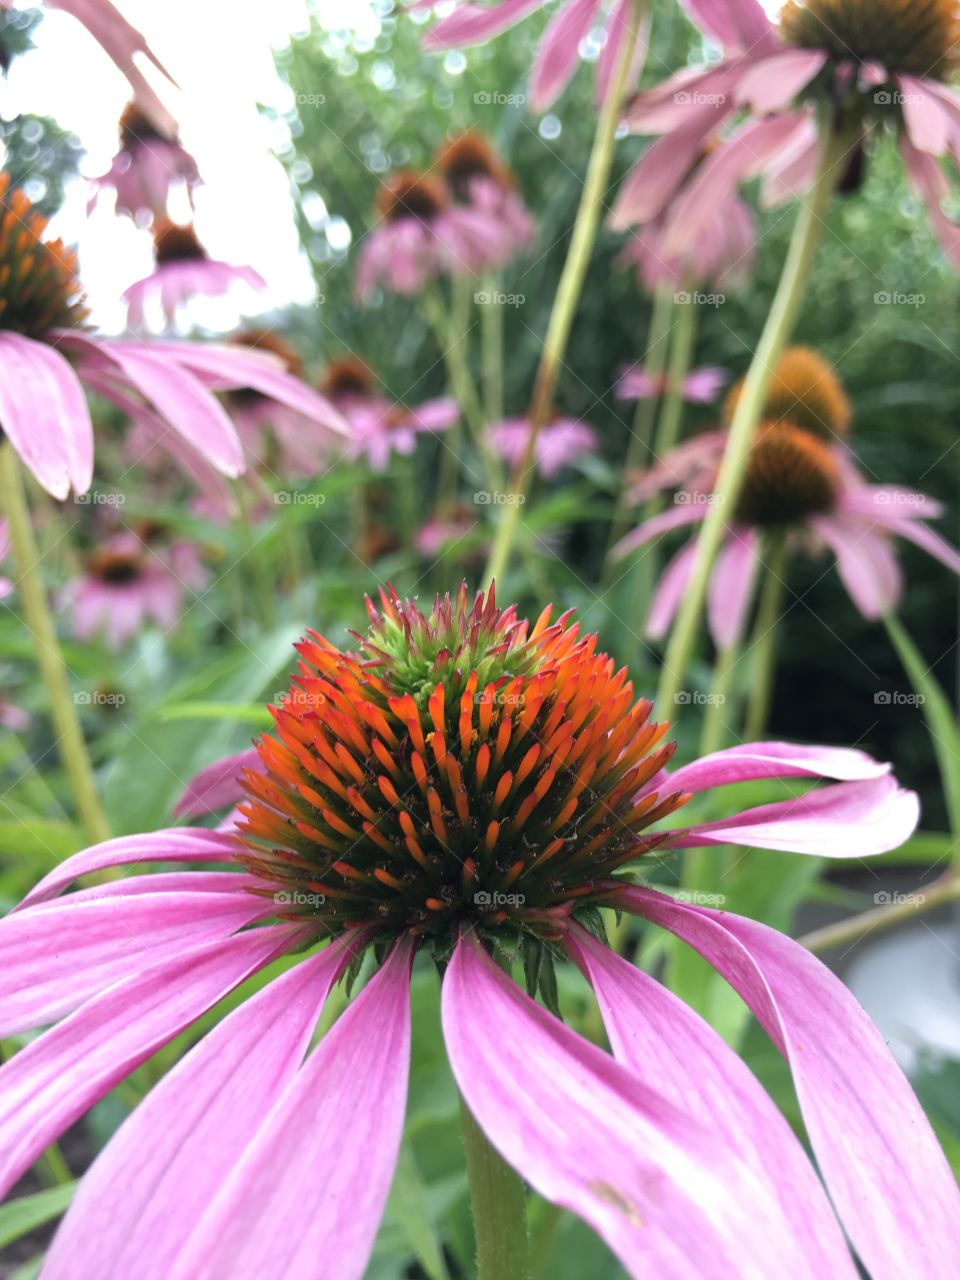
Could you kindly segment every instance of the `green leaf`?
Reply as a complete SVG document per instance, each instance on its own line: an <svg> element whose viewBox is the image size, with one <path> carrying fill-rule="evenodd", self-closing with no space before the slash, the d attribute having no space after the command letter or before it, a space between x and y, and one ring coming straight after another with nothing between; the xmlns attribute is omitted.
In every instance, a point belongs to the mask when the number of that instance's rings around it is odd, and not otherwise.
<svg viewBox="0 0 960 1280"><path fill-rule="evenodd" d="M219 722L225 720L252 725L258 728L269 729L273 723L272 718L263 703L239 704L223 702L184 702L161 708L156 714L156 719L161 722L168 722L180 720L213 720Z"/></svg>
<svg viewBox="0 0 960 1280"><path fill-rule="evenodd" d="M411 1147L405 1140L400 1149L395 1176L391 1191L388 1209L400 1224L410 1248L429 1280L449 1280L449 1274L444 1261L441 1242L435 1224L429 1200L427 1186L422 1177Z"/></svg>
<svg viewBox="0 0 960 1280"><path fill-rule="evenodd" d="M0 1249L60 1216L69 1206L79 1182L71 1182L8 1202L0 1207Z"/></svg>

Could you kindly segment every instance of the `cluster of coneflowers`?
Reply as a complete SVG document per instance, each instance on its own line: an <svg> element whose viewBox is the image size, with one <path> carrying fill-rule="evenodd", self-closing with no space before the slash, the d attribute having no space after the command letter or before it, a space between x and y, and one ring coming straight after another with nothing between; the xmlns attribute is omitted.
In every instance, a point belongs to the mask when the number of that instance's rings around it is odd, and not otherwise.
<svg viewBox="0 0 960 1280"><path fill-rule="evenodd" d="M527 1189L584 1219L632 1277L879 1280L960 1274L960 1192L928 1119L877 1030L841 982L800 943L761 922L650 886L670 858L731 846L834 859L868 859L902 846L919 824L919 799L865 751L759 739L675 763L674 696L702 630L714 641L719 680L740 651L761 577L783 584L790 554L831 552L850 597L867 618L891 620L904 591L893 540L909 539L958 574L960 556L930 525L938 504L901 486L869 484L854 458L851 405L835 371L817 352L788 343L829 199L863 169L876 134L890 128L945 250L960 262L940 159L960 159L960 101L950 88L960 17L947 0L790 0L773 23L756 0L682 0L689 17L722 49L722 60L636 94L651 18L641 0L565 0L549 18L530 76L534 109L552 104L574 73L584 41L602 24L594 148L529 403L510 410L474 385L467 358L443 337L465 289L496 285L536 244L536 225L516 177L489 138L472 129L445 137L426 166L389 173L356 254L355 293L370 308L391 291L432 318L447 364L449 395L393 395L360 351L341 352L320 369L269 326L248 325L225 343L183 337L192 299L265 283L252 268L209 258L193 226L170 218L176 194L193 204L201 173L140 62L157 59L108 0L48 0L81 20L131 81L117 155L94 191L153 236L156 270L125 291L132 336L104 339L90 325L75 257L5 174L0 185L0 601L22 603L88 847L54 867L0 923L0 1033L22 1045L0 1068L0 1193L6 1194L61 1136L134 1071L240 991L243 996L172 1064L92 1162L43 1261L42 1280L363 1277L401 1153L413 1033L408 986L415 965L439 974L443 1043L460 1096L481 1280L525 1277ZM481 581L422 603L385 585L366 603L369 625L348 647L311 630L298 641L288 685L252 748L214 763L187 785L175 816L196 824L111 838L67 685L34 532L58 515L27 501L23 469L56 501L87 494L103 451L88 395L124 423L97 428L149 497L257 543L288 483L314 484L334 466L364 466L357 547L364 561L397 549L397 535L378 518L379 486L429 441L441 460L437 506L414 540L427 562L472 532L478 513L462 502L462 453L510 488ZM604 443L591 423L564 413L558 382L596 228L607 208L611 227L630 232L619 257L652 300L649 340L636 363L611 373L616 399L637 404L608 560L618 566L664 533L704 526L664 567L643 620L652 639L670 638L657 707L571 615L546 604L533 621L497 603L493 579L509 568L531 474L547 485ZM213 572L203 541L108 505L85 516L71 578L52 601L79 639L124 649L149 625L169 633L206 595ZM756 221L741 186L759 176L764 204L804 201L783 278L750 370L731 388L714 427L683 439L685 405L713 405L729 380L721 367L694 368L690 290L745 288L759 247ZM609 924L632 916L700 954L743 1000L790 1067L805 1143L729 1043L665 982L625 959ZM487 41L542 5L539 0L454 1L424 37L437 50ZM578 969L595 998L606 1045L561 1018L557 967ZM611 198L611 153L622 127L654 139ZM743 809L725 787L780 779L784 798ZM0 697L0 724L20 733L23 713ZM343 1008L319 1038L321 1015ZM258 605L281 592L266 580Z"/></svg>

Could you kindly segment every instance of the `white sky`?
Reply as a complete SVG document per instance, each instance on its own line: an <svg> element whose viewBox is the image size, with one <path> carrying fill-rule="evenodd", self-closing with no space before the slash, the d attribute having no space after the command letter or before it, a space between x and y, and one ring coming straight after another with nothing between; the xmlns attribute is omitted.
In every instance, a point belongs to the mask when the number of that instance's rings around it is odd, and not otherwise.
<svg viewBox="0 0 960 1280"><path fill-rule="evenodd" d="M269 293L243 295L243 312L249 314L291 301L310 301L313 291L311 275L299 247L286 175L271 153L271 143L282 143L257 111L257 101L285 110L291 106L290 94L274 70L271 45L282 47L292 33L306 29L308 0L114 0L118 8L141 31L183 91L161 92L181 123L181 138L197 160L205 184L197 192L196 228L211 257L254 267L268 281ZM47 10L35 36L36 49L15 60L7 84L0 84L0 102L6 115L21 112L49 115L78 136L86 151L81 170L86 176L104 173L117 149L117 121L130 95L127 81L83 27L67 14ZM83 277L96 322L110 332L122 330L126 313L119 297L126 286L152 270L151 236L115 214L108 198L87 218L88 184L76 183L52 230L79 247ZM366 0L321 0L313 5L330 26L343 26L370 13ZM232 302L198 302L193 320L224 331L235 326L240 312Z"/></svg>

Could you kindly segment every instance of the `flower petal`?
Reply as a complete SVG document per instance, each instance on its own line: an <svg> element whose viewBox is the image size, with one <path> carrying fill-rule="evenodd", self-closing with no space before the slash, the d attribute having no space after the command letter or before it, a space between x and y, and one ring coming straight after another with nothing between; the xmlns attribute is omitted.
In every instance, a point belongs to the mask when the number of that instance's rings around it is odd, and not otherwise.
<svg viewBox="0 0 960 1280"><path fill-rule="evenodd" d="M779 742L759 742L739 745L707 755L670 773L671 789L694 793L725 785L765 778L806 777L820 777L843 781L856 781L880 777L890 773L891 764L877 762L865 752L853 749L798 745Z"/></svg>
<svg viewBox="0 0 960 1280"><path fill-rule="evenodd" d="M547 110L571 78L579 63L579 45L589 32L603 0L567 0L552 17L538 45L531 74L531 104L535 113Z"/></svg>
<svg viewBox="0 0 960 1280"><path fill-rule="evenodd" d="M200 1223L167 1272L167 1280L227 1280L260 1280L267 1275L320 1280L335 1273L338 1280L360 1280L370 1255L393 1174L403 1129L410 1047L409 979L412 950L402 942L359 996L339 1018L277 1100L209 1206Z"/></svg>
<svg viewBox="0 0 960 1280"><path fill-rule="evenodd" d="M821 71L829 56L825 51L794 48L779 51L760 61L742 76L737 87L737 99L740 104L746 104L758 115L781 110L789 105L793 100Z"/></svg>
<svg viewBox="0 0 960 1280"><path fill-rule="evenodd" d="M300 1067L327 995L352 955L352 942L347 938L306 959L234 1010L183 1057L133 1112L87 1172L44 1262L45 1280L85 1280L94 1275L136 1275L138 1280L166 1280L174 1257L256 1133L269 1110Z"/></svg>
<svg viewBox="0 0 960 1280"><path fill-rule="evenodd" d="M677 504L677 505L645 521L636 529L618 542L613 549L614 559L619 560L658 536L674 529L704 521L708 507L702 503Z"/></svg>
<svg viewBox="0 0 960 1280"><path fill-rule="evenodd" d="M621 958L577 925L563 943L594 989L615 1058L645 1082L658 1088L671 1102L686 1111L765 1180L769 1179L779 1204L780 1229L792 1234L799 1261L805 1262L811 1276L855 1279L857 1274L835 1216L816 1173L785 1118L745 1064L710 1025L659 982Z"/></svg>
<svg viewBox="0 0 960 1280"><path fill-rule="evenodd" d="M157 1050L215 1005L223 996L291 946L298 932L289 926L273 926L198 946L166 962L143 969L126 981L117 984L22 1049L0 1069L0 1194L5 1194L37 1157L72 1123Z"/></svg>
<svg viewBox="0 0 960 1280"><path fill-rule="evenodd" d="M774 27L758 0L682 0L682 4L692 22L719 42L728 54L757 51L777 46Z"/></svg>
<svg viewBox="0 0 960 1280"><path fill-rule="evenodd" d="M790 1065L809 1138L838 1215L873 1280L901 1280L908 1276L954 1276L960 1274L960 1192L923 1111L873 1023L843 984L800 944L756 921L674 901L649 889L629 888L617 904L665 927L699 951L743 997Z"/></svg>
<svg viewBox="0 0 960 1280"><path fill-rule="evenodd" d="M727 649L742 636L753 593L753 589L759 564L760 542L757 532L744 528L730 529L729 536L718 557L710 579L708 602L708 617L711 634L718 649Z"/></svg>
<svg viewBox="0 0 960 1280"><path fill-rule="evenodd" d="M833 550L839 574L855 606L869 619L877 619L896 606L902 592L902 578L895 552L887 535L873 532L864 520L840 515L812 517L810 525Z"/></svg>
<svg viewBox="0 0 960 1280"><path fill-rule="evenodd" d="M445 974L442 996L443 1031L453 1072L468 1107L497 1150L541 1195L583 1217L613 1250L632 1276L696 1280L708 1275L730 1280L801 1274L790 1242L774 1229L764 1229L770 1194L761 1180L695 1120L531 1000L493 963L473 936L460 940Z"/></svg>
<svg viewBox="0 0 960 1280"><path fill-rule="evenodd" d="M901 75L896 78L900 88L904 123L912 144L919 150L935 156L942 156L947 152L954 125L949 111L934 93L929 92L925 81L909 75Z"/></svg>
<svg viewBox="0 0 960 1280"><path fill-rule="evenodd" d="M645 630L646 637L655 640L662 640L668 633L681 601L686 591L695 566L698 549L697 539L692 539L673 556L665 567L656 586L649 608Z"/></svg>
<svg viewBox="0 0 960 1280"><path fill-rule="evenodd" d="M460 47L486 41L506 30L520 21L530 13L541 7L543 0L500 0L490 4L468 3L459 4L450 15L436 23L423 39L423 49L436 50Z"/></svg>
<svg viewBox="0 0 960 1280"><path fill-rule="evenodd" d="M235 805L244 795L241 781L244 770L263 772L264 768L260 754L254 746L242 752L221 759L206 767L191 778L177 802L174 810L175 816L193 819Z"/></svg>
<svg viewBox="0 0 960 1280"><path fill-rule="evenodd" d="M24 463L44 489L59 500L65 499L72 487L78 495L89 490L93 472L94 440L92 423L83 388L72 367L55 348L13 332L0 332L0 427Z"/></svg>

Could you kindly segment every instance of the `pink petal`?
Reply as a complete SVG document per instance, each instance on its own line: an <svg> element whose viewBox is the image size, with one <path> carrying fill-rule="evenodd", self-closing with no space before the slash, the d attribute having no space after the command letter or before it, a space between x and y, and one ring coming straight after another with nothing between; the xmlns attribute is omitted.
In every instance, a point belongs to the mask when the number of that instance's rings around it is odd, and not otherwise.
<svg viewBox="0 0 960 1280"><path fill-rule="evenodd" d="M719 124L716 108L700 108L690 125L668 133L650 146L630 170L621 185L608 220L611 230L622 231L633 225L648 223L665 211L702 152L706 138Z"/></svg>
<svg viewBox="0 0 960 1280"><path fill-rule="evenodd" d="M583 38L589 33L602 0L566 0L551 19L537 49L531 74L531 95L533 111L540 112L548 109L572 76L579 62L579 47Z"/></svg>
<svg viewBox="0 0 960 1280"><path fill-rule="evenodd" d="M613 78L624 40L631 39L634 46L627 80L628 90L636 84L646 59L651 25L649 11L641 20L639 27L631 32L628 27L631 11L630 0L619 0L607 19L605 31L606 39L597 61L595 101L599 107L605 102L612 86Z"/></svg>
<svg viewBox="0 0 960 1280"><path fill-rule="evenodd" d="M257 1132L269 1110L299 1070L327 995L352 955L351 940L343 940L306 959L235 1009L178 1062L124 1123L85 1176L44 1262L45 1280L86 1280L93 1275L136 1275L138 1280L166 1280L176 1254Z"/></svg>
<svg viewBox="0 0 960 1280"><path fill-rule="evenodd" d="M814 1169L786 1120L745 1064L707 1022L653 978L626 962L580 927L574 926L563 943L594 989L615 1059L714 1134L715 1140L741 1159L775 1195L777 1228L793 1237L799 1270L806 1266L810 1275L855 1280L857 1274L835 1216Z"/></svg>
<svg viewBox="0 0 960 1280"><path fill-rule="evenodd" d="M956 574L960 574L960 553L937 532L919 520L897 519L886 521L886 528L920 547Z"/></svg>
<svg viewBox="0 0 960 1280"><path fill-rule="evenodd" d="M459 4L452 13L435 24L422 41L425 50L436 50L460 47L486 41L515 25L530 13L541 7L543 0L498 0L491 4L468 3Z"/></svg>
<svg viewBox="0 0 960 1280"><path fill-rule="evenodd" d="M758 0L682 0L682 5L694 23L720 43L728 54L758 52L778 46L774 28Z"/></svg>
<svg viewBox="0 0 960 1280"><path fill-rule="evenodd" d="M694 569L698 547L697 540L693 539L679 550L667 565L661 575L650 603L645 630L647 637L656 640L663 639L669 631Z"/></svg>
<svg viewBox="0 0 960 1280"><path fill-rule="evenodd" d="M86 493L92 480L94 445L93 428L83 388L73 369L55 348L13 332L0 332L0 427L17 453L42 487L59 500L65 499L72 487L77 494Z"/></svg>
<svg viewBox="0 0 960 1280"><path fill-rule="evenodd" d="M713 402L719 393L728 382L730 376L727 370L718 366L707 366L694 370L684 381L684 396L689 402L707 404Z"/></svg>
<svg viewBox="0 0 960 1280"><path fill-rule="evenodd" d="M360 1280L370 1255L393 1174L403 1130L410 1046L409 979L412 952L407 944L400 944L359 996L340 1017L277 1100L205 1212L199 1224L167 1273L168 1280L194 1280L199 1276L260 1280L267 1276L296 1277L300 1280L336 1275L337 1280Z"/></svg>
<svg viewBox="0 0 960 1280"><path fill-rule="evenodd" d="M175 955L199 943L222 938L276 909L273 904L246 891L249 877L220 872L221 892L211 892L208 882L200 892L147 892L131 895L102 894L78 902L72 898L11 914L0 922L0 1035L7 1036L52 1023L95 995L143 966ZM143 877L146 882L163 877Z"/></svg>
<svg viewBox="0 0 960 1280"><path fill-rule="evenodd" d="M613 551L615 560L622 559L639 547L665 533L681 527L700 522L706 517L707 505L702 503L678 503L672 508L646 521L616 544Z"/></svg>
<svg viewBox="0 0 960 1280"><path fill-rule="evenodd" d="M798 745L778 742L756 742L732 747L703 757L670 773L671 790L695 793L721 786L765 778L820 777L843 781L867 780L888 775L891 765L877 762L864 752L853 749Z"/></svg>
<svg viewBox="0 0 960 1280"><path fill-rule="evenodd" d="M838 572L855 605L866 618L873 619L879 618L896 606L902 592L902 579L896 555L887 536L872 532L864 521L839 515L812 518L810 524L835 553Z"/></svg>
<svg viewBox="0 0 960 1280"><path fill-rule="evenodd" d="M710 578L708 601L708 617L711 634L718 649L727 649L742 636L753 593L759 563L760 541L756 532L748 529L732 529L718 557Z"/></svg>
<svg viewBox="0 0 960 1280"><path fill-rule="evenodd" d="M178 800L174 810L175 816L192 819L230 807L242 799L245 794L241 782L244 771L264 772L264 766L259 752L254 746L244 751L216 761L199 772L190 780Z"/></svg>
<svg viewBox="0 0 960 1280"><path fill-rule="evenodd" d="M746 1001L790 1065L809 1138L838 1215L873 1280L902 1280L908 1276L954 1276L960 1274L960 1192L923 1111L872 1022L842 983L803 946L758 922L677 902L644 888L626 889L618 904L658 923L685 940L717 968Z"/></svg>
<svg viewBox="0 0 960 1280"><path fill-rule="evenodd" d="M409 411L408 419L411 426L417 431L432 432L446 429L455 424L461 415L460 407L457 401L449 397L442 397L425 402Z"/></svg>
<svg viewBox="0 0 960 1280"><path fill-rule="evenodd" d="M672 831L664 842L664 848L688 848L730 843L831 858L871 857L899 847L915 832L919 819L919 804L917 796L900 788L895 778L888 776L875 779L834 784L785 801L755 807L730 818Z"/></svg>
<svg viewBox="0 0 960 1280"><path fill-rule="evenodd" d="M954 126L950 113L938 97L928 90L927 82L909 75L899 75L897 79L901 92L904 123L911 142L920 151L939 157L947 152Z"/></svg>
<svg viewBox="0 0 960 1280"><path fill-rule="evenodd" d="M673 1280L741 1280L748 1275L807 1275L787 1238L765 1223L769 1199L751 1171L693 1118L533 1002L496 966L473 937L462 938L443 978L442 1028L451 1065L464 1100L496 1149L541 1195L581 1216L602 1237L633 1277L669 1277Z"/></svg>
<svg viewBox="0 0 960 1280"><path fill-rule="evenodd" d="M942 202L949 190L944 173L933 156L919 150L913 146L908 135L904 133L899 141L909 181L926 205L935 234L948 255L955 269L960 270L960 227L944 213Z"/></svg>
<svg viewBox="0 0 960 1280"><path fill-rule="evenodd" d="M21 910L38 902L54 897L76 879L109 867L145 862L182 862L235 863L237 847L235 839L207 829L172 828L147 834L120 837L100 843L67 858L38 882L16 910Z"/></svg>
<svg viewBox="0 0 960 1280"><path fill-rule="evenodd" d="M117 984L22 1049L0 1069L0 1195L5 1193L38 1156L72 1123L157 1050L215 1005L223 996L291 946L298 934L288 926L275 926L200 945L168 961L138 971L134 977Z"/></svg>
<svg viewBox="0 0 960 1280"><path fill-rule="evenodd" d="M780 51L757 63L741 77L737 87L737 102L749 106L758 116L781 110L789 105L801 90L817 76L827 62L828 55L825 51L794 48Z"/></svg>

